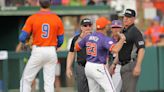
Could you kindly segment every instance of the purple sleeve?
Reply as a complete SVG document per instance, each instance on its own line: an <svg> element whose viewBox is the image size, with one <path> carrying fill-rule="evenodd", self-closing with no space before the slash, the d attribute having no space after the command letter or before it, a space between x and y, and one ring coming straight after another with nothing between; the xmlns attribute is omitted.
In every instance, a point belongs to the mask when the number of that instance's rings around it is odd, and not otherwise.
<svg viewBox="0 0 164 92"><path fill-rule="evenodd" d="M80 41L78 43L80 47L80 48L84 48L86 43L86 41L88 37L87 35L86 37L85 37Z"/></svg>
<svg viewBox="0 0 164 92"><path fill-rule="evenodd" d="M106 37L104 40L104 44L103 44L106 49L110 50L114 44L114 40L110 38Z"/></svg>

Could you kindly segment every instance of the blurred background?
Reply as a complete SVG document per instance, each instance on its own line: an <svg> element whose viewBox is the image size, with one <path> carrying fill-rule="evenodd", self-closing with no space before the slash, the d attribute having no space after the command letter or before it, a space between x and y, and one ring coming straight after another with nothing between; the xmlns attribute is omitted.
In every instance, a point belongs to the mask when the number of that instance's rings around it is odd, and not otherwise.
<svg viewBox="0 0 164 92"><path fill-rule="evenodd" d="M56 90L55 92L76 92L76 83L73 78L71 79L67 79L65 74L67 53L69 48L72 37L79 33L79 23L82 18L87 17L91 18L94 24L97 18L101 16L106 16L110 20L118 19L122 19L125 9L130 8L136 10L137 14L136 20L136 24L143 34L145 39L146 45L146 52L142 67L142 74L139 81L138 86L138 92L164 92L164 32L164 0L51 0L52 4L51 10L60 16L63 22L65 29L65 36L64 43L59 50L58 55L58 65L56 77L56 83L54 83ZM27 17L39 10L39 6L38 1L40 0L0 0L0 92L19 92L19 81L21 77L24 67L30 55L30 50L18 50L19 45L18 42L18 37ZM42 70L33 83L33 92L43 92L43 85Z"/></svg>

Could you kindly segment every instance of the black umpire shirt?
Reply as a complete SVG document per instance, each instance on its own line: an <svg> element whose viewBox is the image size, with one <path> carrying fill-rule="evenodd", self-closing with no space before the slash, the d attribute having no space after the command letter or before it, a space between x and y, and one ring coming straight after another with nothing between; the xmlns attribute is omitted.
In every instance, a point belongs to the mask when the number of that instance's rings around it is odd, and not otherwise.
<svg viewBox="0 0 164 92"><path fill-rule="evenodd" d="M141 48L145 48L145 43L143 37L141 33L136 27L133 23L131 26L129 26L126 30L124 27L123 32L124 36L125 34L126 40L123 45L123 46L119 52L119 61L122 63L130 61L130 60L134 58L131 57L132 51L134 46L137 48L136 53L138 53L138 50Z"/></svg>
<svg viewBox="0 0 164 92"><path fill-rule="evenodd" d="M86 62L86 48L82 48L81 50L77 52L77 63L83 65L81 66L85 66ZM78 35L74 37L71 44L70 51L70 52L74 52L74 48L76 40L77 40L80 35Z"/></svg>

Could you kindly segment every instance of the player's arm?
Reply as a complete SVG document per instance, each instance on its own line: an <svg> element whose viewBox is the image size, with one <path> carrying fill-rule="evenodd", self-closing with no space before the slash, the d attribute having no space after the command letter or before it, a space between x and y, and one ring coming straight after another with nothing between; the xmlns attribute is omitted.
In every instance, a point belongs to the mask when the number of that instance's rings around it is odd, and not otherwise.
<svg viewBox="0 0 164 92"><path fill-rule="evenodd" d="M114 53L118 53L122 47L126 39L125 35L120 33L118 33L118 34L120 38L120 39L116 44L111 46L109 50Z"/></svg>
<svg viewBox="0 0 164 92"><path fill-rule="evenodd" d="M26 41L26 40L29 36L32 30L33 16L30 16L26 21L24 26L23 27L21 32L19 36L19 41L23 43L24 45Z"/></svg>
<svg viewBox="0 0 164 92"><path fill-rule="evenodd" d="M115 69L117 64L118 64L119 60L118 58L118 54L118 53L114 55L116 55L109 69L110 74L114 74Z"/></svg>
<svg viewBox="0 0 164 92"><path fill-rule="evenodd" d="M63 45L64 39L64 27L62 22L60 18L58 18L58 22L59 30L57 32L57 36L58 42L57 46L58 48L61 47L62 43Z"/></svg>
<svg viewBox="0 0 164 92"><path fill-rule="evenodd" d="M81 48L85 47L86 40L87 40L90 35L88 35L92 33L89 31L83 31L80 35L75 43L75 49L74 47L75 51L80 51L81 49Z"/></svg>
<svg viewBox="0 0 164 92"><path fill-rule="evenodd" d="M15 51L17 52L21 52L23 43L21 42L19 42L17 46Z"/></svg>
<svg viewBox="0 0 164 92"><path fill-rule="evenodd" d="M57 47L61 47L62 43L63 45L64 39L64 35L59 35L57 36L58 42Z"/></svg>
<svg viewBox="0 0 164 92"><path fill-rule="evenodd" d="M76 51L80 51L82 47L79 45L81 40L83 39L80 37L78 37L77 42L76 40L74 50ZM82 42L81 41L81 43L82 43Z"/></svg>
<svg viewBox="0 0 164 92"><path fill-rule="evenodd" d="M25 31L22 30L20 35L19 36L19 41L23 43L24 45L26 41L26 40L29 36L29 34Z"/></svg>

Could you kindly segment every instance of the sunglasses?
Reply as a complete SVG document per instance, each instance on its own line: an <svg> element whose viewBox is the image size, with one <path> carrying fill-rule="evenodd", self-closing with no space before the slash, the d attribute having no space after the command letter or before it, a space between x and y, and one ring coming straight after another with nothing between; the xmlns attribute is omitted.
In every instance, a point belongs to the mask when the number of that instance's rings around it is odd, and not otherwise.
<svg viewBox="0 0 164 92"><path fill-rule="evenodd" d="M89 27L87 26L91 27L93 25L89 24L87 25L83 25L83 27Z"/></svg>

